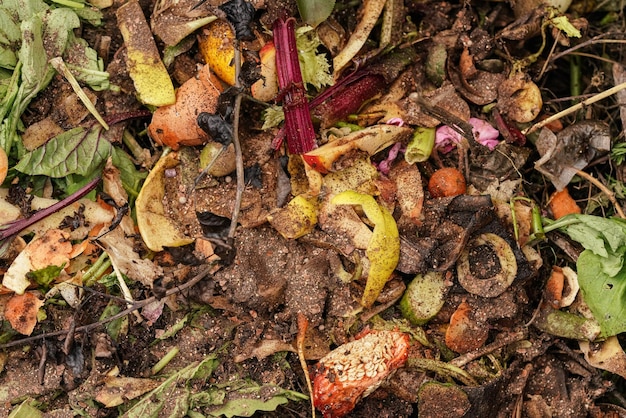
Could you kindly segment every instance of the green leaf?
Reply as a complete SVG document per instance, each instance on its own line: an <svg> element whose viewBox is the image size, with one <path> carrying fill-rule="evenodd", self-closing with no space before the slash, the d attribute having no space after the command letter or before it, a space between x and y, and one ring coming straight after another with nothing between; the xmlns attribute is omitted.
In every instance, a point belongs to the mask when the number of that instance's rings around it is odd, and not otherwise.
<svg viewBox="0 0 626 418"><path fill-rule="evenodd" d="M55 137L42 146L26 154L15 167L18 171L31 175L44 175L55 178L59 178L74 174L89 176L99 169L112 152L113 145L104 137L103 128L99 125L95 125L89 130L80 127L67 131Z"/></svg>
<svg viewBox="0 0 626 418"><path fill-rule="evenodd" d="M119 336L127 329L128 325L128 317L120 317L105 324L105 327L109 336L110 336L113 341L118 341ZM121 307L113 301L109 303L100 316L99 320L103 320L113 316L121 312Z"/></svg>
<svg viewBox="0 0 626 418"><path fill-rule="evenodd" d="M626 331L626 269L622 269L619 273L612 277L603 272L603 264L605 259L588 250L584 250L577 260L578 279L584 301L586 302L602 330L602 336L612 336Z"/></svg>
<svg viewBox="0 0 626 418"><path fill-rule="evenodd" d="M8 418L38 418L43 417L43 413L34 406L32 405L36 402L30 398L23 401L18 407L14 408L10 414L9 414Z"/></svg>
<svg viewBox="0 0 626 418"><path fill-rule="evenodd" d="M85 83L95 91L102 91L110 88L109 73L104 70L104 63L95 50L89 47L87 42L83 39L72 36L69 41L64 56L64 60L76 79Z"/></svg>
<svg viewBox="0 0 626 418"><path fill-rule="evenodd" d="M36 282L40 287L48 288L51 282L55 280L59 275L65 266L65 263L61 266L56 266L52 265L39 270L32 271L27 273L27 278L31 280Z"/></svg>
<svg viewBox="0 0 626 418"><path fill-rule="evenodd" d="M131 408L123 414L123 417L130 418L139 418L162 417L161 413L165 405L175 405L176 415L168 415L172 417L184 416L186 412L181 409L188 409L190 392L188 388L182 389L180 386L181 381L185 381L188 386L190 380L196 378L207 379L219 364L215 353L206 357L200 363L193 363L175 373L167 379L158 387L147 394L137 403ZM172 396L175 392L176 396Z"/></svg>
<svg viewBox="0 0 626 418"><path fill-rule="evenodd" d="M192 406L205 406L209 416L216 417L250 417L259 411L275 411L278 406L288 403L290 400L297 401L309 399L308 397L298 392L286 390L276 385L259 385L254 382L242 380L216 386L202 396L192 398ZM216 407L211 407L211 405L220 405Z"/></svg>
<svg viewBox="0 0 626 418"><path fill-rule="evenodd" d="M333 11L335 4L335 0L297 0L297 5L300 15L304 22L311 26L315 27L327 19Z"/></svg>
<svg viewBox="0 0 626 418"><path fill-rule="evenodd" d="M113 165L120 170L120 175L123 187L129 195L131 202L138 196L143 182L148 175L148 171L138 171L131 157L126 152L119 148L113 146L112 159Z"/></svg>
<svg viewBox="0 0 626 418"><path fill-rule="evenodd" d="M301 27L296 30L296 42L298 50L298 57L301 69L302 77L304 83L314 86L318 90L324 86L333 84L333 78L330 72L330 65L325 55L316 53L321 43L314 29L309 26Z"/></svg>

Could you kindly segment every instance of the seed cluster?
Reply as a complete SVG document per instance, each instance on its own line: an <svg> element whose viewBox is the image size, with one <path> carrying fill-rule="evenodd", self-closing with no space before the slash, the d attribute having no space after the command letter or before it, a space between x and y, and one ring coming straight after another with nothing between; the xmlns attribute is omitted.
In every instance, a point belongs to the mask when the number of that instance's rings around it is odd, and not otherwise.
<svg viewBox="0 0 626 418"><path fill-rule="evenodd" d="M329 374L333 374L340 382L359 381L366 377L370 379L375 379L379 374L382 377L386 375L391 362L397 355L398 338L403 336L402 333L387 331L371 332L359 340L353 341L343 345L338 349L328 354L321 362L327 369Z"/></svg>

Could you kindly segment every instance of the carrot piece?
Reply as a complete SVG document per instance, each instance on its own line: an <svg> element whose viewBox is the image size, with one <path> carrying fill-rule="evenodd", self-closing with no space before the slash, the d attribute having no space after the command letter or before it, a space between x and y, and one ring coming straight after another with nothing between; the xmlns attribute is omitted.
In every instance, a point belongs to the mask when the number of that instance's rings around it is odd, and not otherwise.
<svg viewBox="0 0 626 418"><path fill-rule="evenodd" d="M550 199L549 204L550 209L553 215L555 220L569 214L574 214L581 213L581 210L569 193L568 189L564 188L563 190L553 193Z"/></svg>
<svg viewBox="0 0 626 418"><path fill-rule="evenodd" d="M565 277L562 269L557 266L553 266L551 274L546 284L544 292L545 296L545 300L555 309L561 309L561 302L563 295Z"/></svg>

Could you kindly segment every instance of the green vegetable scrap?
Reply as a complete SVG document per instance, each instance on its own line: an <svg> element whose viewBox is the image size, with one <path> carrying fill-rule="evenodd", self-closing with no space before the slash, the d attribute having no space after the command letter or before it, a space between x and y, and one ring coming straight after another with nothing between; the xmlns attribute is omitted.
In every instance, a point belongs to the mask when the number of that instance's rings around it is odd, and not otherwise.
<svg viewBox="0 0 626 418"><path fill-rule="evenodd" d="M14 168L19 171L31 175L44 175L55 178L61 178L73 174L85 176L92 174L101 166L112 153L112 144L104 138L104 131L101 125L94 125L90 130L80 127L69 130L53 138L44 145L26 154Z"/></svg>
<svg viewBox="0 0 626 418"><path fill-rule="evenodd" d="M546 227L544 231L559 229L566 233L574 240L580 243L585 249L580 255L577 261L578 280L583 297L601 328L601 336L612 336L626 331L626 269L624 265L626 250L626 220L615 218L604 218L590 215L578 214L574 214L563 217Z"/></svg>
<svg viewBox="0 0 626 418"><path fill-rule="evenodd" d="M73 30L80 26L80 16L72 9L61 7L52 9L41 0L5 0L0 3L0 69L4 69L0 75L0 146L9 154L14 145L21 146L18 131L23 129L20 118L33 98L49 84L55 72L48 60L54 57L63 56L71 49L74 59L65 59L71 63L77 62L81 65L90 65L81 69L85 76L77 75L78 79L97 85L101 88L108 88L108 74L102 71L102 60L97 59L94 51L74 36ZM99 18L99 12L94 12L92 18ZM84 55L85 59L77 60Z"/></svg>
<svg viewBox="0 0 626 418"><path fill-rule="evenodd" d="M384 207L379 205L372 196L349 190L336 195L331 202L337 205L360 205L368 218L374 225L373 233L366 250L366 255L370 262L370 266L365 290L361 302L363 306L368 307L373 304L396 267L399 260L400 248L399 234L395 220L389 211Z"/></svg>
<svg viewBox="0 0 626 418"><path fill-rule="evenodd" d="M247 417L253 416L256 411L274 411L278 406L291 401L297 401L307 399L305 395L298 392L286 390L274 385L259 385L253 382L241 380L235 380L222 385L218 384L204 385L205 389L201 391L197 390L211 375L220 363L216 355L210 355L198 363L194 363L169 376L160 386L148 393L138 402L124 413L123 417L158 417L201 416L215 417L220 416L232 417L237 416Z"/></svg>

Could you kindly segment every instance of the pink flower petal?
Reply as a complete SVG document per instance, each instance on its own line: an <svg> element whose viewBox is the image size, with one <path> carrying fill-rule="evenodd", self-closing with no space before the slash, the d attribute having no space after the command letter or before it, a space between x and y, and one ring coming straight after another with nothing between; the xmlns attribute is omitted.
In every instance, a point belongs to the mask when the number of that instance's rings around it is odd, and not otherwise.
<svg viewBox="0 0 626 418"><path fill-rule="evenodd" d="M435 142L435 146L441 153L445 154L449 152L453 149L460 143L461 139L461 135L456 131L452 128L446 125L444 125L437 128L436 133Z"/></svg>
<svg viewBox="0 0 626 418"><path fill-rule="evenodd" d="M498 138L500 134L498 130L496 129L486 121L481 119L471 117L469 121L473 128L472 130L476 141L492 150L499 144Z"/></svg>

